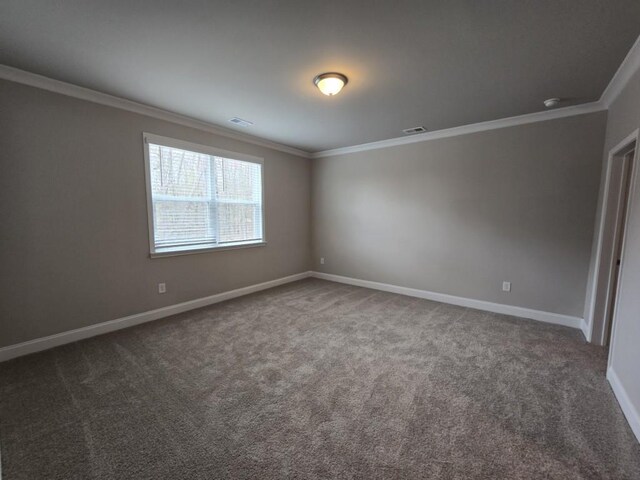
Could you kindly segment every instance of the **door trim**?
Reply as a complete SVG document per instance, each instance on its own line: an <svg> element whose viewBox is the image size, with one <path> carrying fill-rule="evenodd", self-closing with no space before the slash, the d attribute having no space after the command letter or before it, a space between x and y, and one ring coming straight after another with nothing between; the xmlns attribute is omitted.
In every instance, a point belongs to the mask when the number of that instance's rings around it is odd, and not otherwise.
<svg viewBox="0 0 640 480"><path fill-rule="evenodd" d="M607 213L611 196L612 171L615 162L635 148L635 152L630 173L630 185L627 199L632 198L635 187L638 168L639 145L640 129L636 130L610 150L607 157L606 174L599 220L595 262L589 307L585 314L585 319L589 324L589 334L587 340L597 345L603 345L606 341L606 317L610 301L610 290L615 269L613 258L614 240L617 233L617 227L612 231L607 228L611 218ZM624 267L624 248L627 232L623 232L621 263L619 271L619 277ZM615 318L612 317L610 344L613 345L614 328ZM628 222L631 208L626 211L624 223ZM616 219L619 214L619 205L615 213ZM615 317L615 305L613 316ZM605 247L610 244L610 248Z"/></svg>

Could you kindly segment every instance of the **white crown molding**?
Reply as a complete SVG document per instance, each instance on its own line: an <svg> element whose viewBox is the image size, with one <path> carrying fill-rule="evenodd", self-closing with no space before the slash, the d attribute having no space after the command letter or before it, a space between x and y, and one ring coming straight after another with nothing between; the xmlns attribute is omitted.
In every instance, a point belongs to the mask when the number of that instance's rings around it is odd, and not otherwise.
<svg viewBox="0 0 640 480"><path fill-rule="evenodd" d="M608 367L606 376L611 386L615 396L632 430L639 442L640 442L640 412L636 409L620 379L612 367Z"/></svg>
<svg viewBox="0 0 640 480"><path fill-rule="evenodd" d="M342 276L338 275L312 271L310 276L316 278L357 286L425 299L470 308L529 319L580 329L582 328L583 319L576 317L515 306L496 303L480 300L400 286Z"/></svg>
<svg viewBox="0 0 640 480"><path fill-rule="evenodd" d="M414 143L501 128L595 112L608 109L618 96L634 74L640 69L640 35L616 72L598 101L585 104L505 118L434 131L408 137L400 137L374 142L311 153L311 158L320 158L353 153Z"/></svg>
<svg viewBox="0 0 640 480"><path fill-rule="evenodd" d="M608 109L636 71L640 70L640 38L639 36L598 101L584 104L476 123L405 137L398 137L380 141L314 152L312 153L265 139L229 130L223 127L158 108L113 96L4 65L0 65L0 78L24 84L81 99L149 116L253 144L307 158L321 158L391 147L509 127L591 113Z"/></svg>
<svg viewBox="0 0 640 480"><path fill-rule="evenodd" d="M84 339L130 327L217 303L296 281L301 280L310 276L310 272L300 273L245 287L157 309L64 332L0 348L0 363L14 358L45 350Z"/></svg>
<svg viewBox="0 0 640 480"><path fill-rule="evenodd" d="M309 152L258 137L229 130L223 127L151 106L100 92L8 66L0 64L0 78L64 95L140 114L204 131L229 138L303 157L309 159Z"/></svg>
<svg viewBox="0 0 640 480"><path fill-rule="evenodd" d="M628 53L600 98L600 102L607 108L609 108L635 73L640 69L640 35Z"/></svg>
<svg viewBox="0 0 640 480"><path fill-rule="evenodd" d="M474 133L544 121L596 112L606 110L605 106L600 101L589 103L517 116L483 122L445 129L404 137L395 138L358 145L316 152L310 154L311 158L320 158L353 153L416 143L438 139Z"/></svg>

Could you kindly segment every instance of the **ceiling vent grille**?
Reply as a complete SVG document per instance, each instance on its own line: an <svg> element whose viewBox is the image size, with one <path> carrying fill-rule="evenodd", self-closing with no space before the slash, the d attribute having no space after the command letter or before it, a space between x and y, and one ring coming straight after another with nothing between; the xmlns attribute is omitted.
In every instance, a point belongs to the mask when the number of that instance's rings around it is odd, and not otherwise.
<svg viewBox="0 0 640 480"><path fill-rule="evenodd" d="M405 129L402 130L404 134L409 135L420 133L423 133L427 131L423 126L418 126L420 127L416 127Z"/></svg>
<svg viewBox="0 0 640 480"><path fill-rule="evenodd" d="M239 126L246 127L253 125L253 122L248 121L237 117L235 117L229 120L229 121Z"/></svg>

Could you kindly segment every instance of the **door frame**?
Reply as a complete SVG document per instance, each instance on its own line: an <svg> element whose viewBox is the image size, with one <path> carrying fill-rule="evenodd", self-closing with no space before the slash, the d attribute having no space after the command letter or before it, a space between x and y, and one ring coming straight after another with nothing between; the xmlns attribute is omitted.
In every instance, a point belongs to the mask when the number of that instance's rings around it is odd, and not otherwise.
<svg viewBox="0 0 640 480"><path fill-rule="evenodd" d="M627 201L633 198L633 193L637 184L638 163L640 147L640 129L637 129L609 151L607 159L605 182L599 219L595 263L589 308L586 313L585 318L590 326L587 340L597 345L604 345L607 338L607 315L612 299L612 289L615 271L615 262L614 255L620 226L615 223L620 214L620 190L612 192L612 175L615 162L622 161L631 150L635 149L630 176L629 190L627 194ZM624 250L626 238L626 230L622 239L621 265L617 274L620 279L624 265ZM613 345L616 309L614 304L613 314L611 320L610 346ZM618 202L614 213L607 215L612 200ZM631 208L628 204L623 223L627 226Z"/></svg>

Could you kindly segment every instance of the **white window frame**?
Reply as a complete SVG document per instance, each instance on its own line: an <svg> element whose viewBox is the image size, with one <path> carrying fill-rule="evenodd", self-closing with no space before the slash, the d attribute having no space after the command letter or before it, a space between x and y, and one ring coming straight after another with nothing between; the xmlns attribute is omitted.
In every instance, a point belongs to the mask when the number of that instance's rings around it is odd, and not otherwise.
<svg viewBox="0 0 640 480"><path fill-rule="evenodd" d="M150 254L151 258L160 257L204 253L213 251L263 246L267 245L266 238L264 160L263 158L241 153L229 151L217 148L144 132L143 137L147 205L147 210ZM194 246L155 248L154 213L151 180L149 144L153 144L190 151L203 154L248 162L259 164L261 168L261 204L262 226L262 239L229 243L221 245L214 244Z"/></svg>

